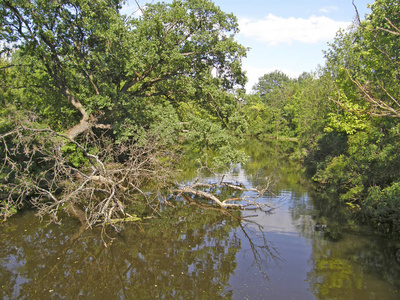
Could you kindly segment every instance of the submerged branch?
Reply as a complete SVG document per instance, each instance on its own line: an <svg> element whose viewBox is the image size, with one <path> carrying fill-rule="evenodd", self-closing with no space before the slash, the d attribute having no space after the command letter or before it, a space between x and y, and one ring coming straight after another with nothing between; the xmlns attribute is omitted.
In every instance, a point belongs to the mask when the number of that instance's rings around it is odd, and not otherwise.
<svg viewBox="0 0 400 300"><path fill-rule="evenodd" d="M199 197L206 200L210 200L222 208L237 208L243 210L247 209L251 207L262 210L269 209L266 211L270 211L274 209L273 205L269 203L261 203L257 202L257 199L264 195L266 192L270 192L270 183L268 182L266 186L262 189L252 188L247 188L240 184L236 184L228 182L223 181L224 177L222 177L221 181L217 183L195 183L191 185L186 186L182 186L178 188L171 191L179 195L185 195L186 201L188 196L185 194L188 194ZM217 190L220 189L229 189L239 191L240 193L251 192L256 194L251 196L248 195L244 195L240 197L227 198L222 200L216 196L216 192L213 193L211 190ZM241 203L228 203L230 202L243 202ZM208 191L204 191L203 189L208 189Z"/></svg>

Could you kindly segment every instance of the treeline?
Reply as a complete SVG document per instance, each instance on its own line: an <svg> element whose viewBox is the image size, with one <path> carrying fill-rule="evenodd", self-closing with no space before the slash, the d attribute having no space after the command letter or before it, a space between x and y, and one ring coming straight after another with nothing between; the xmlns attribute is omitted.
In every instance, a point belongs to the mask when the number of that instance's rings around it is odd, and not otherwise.
<svg viewBox="0 0 400 300"><path fill-rule="evenodd" d="M400 1L386 0L377 0L371 6L372 12L362 21L358 19L348 31L340 31L326 53L326 65L314 73L305 73L296 79L291 79L280 71L264 75L255 86L253 95L248 96L243 111L248 121L250 134L262 137L289 138L299 138L299 149L291 156L303 159L309 174L321 189L337 195L338 200L384 231L396 234L400 233L400 78L399 70L400 60Z"/></svg>
<svg viewBox="0 0 400 300"><path fill-rule="evenodd" d="M400 18L398 1L379 0L372 3L372 13L349 30L340 32L326 53L326 64L313 73L305 73L293 80L279 71L264 75L255 86L253 94L245 94L243 87L247 79L240 65L247 49L234 40L239 26L234 16L223 12L209 0L176 0L169 4L157 3L138 8L138 15L127 16L120 13L122 1L14 1L0 0L0 37L2 42L0 57L0 217L5 219L26 205L36 207L41 215L50 215L56 221L61 210L71 213L90 226L97 224L115 224L118 220L156 214L160 202L169 202L160 191L174 183L173 171L181 154L187 152L195 153L200 165L218 167L234 162L244 162L247 157L234 146L245 136L255 136L261 139L286 139L298 141L298 147L291 157L303 160L312 179L324 190L338 194L337 199L387 231L400 233L400 168L399 145L400 89L399 82ZM155 193L149 193L144 190L145 185Z"/></svg>

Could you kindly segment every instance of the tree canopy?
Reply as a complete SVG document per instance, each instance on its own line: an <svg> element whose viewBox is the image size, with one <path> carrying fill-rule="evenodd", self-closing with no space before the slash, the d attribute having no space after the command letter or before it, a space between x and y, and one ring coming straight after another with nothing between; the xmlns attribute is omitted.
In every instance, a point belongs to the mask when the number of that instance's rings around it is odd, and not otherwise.
<svg viewBox="0 0 400 300"><path fill-rule="evenodd" d="M0 150L5 162L1 168L1 213L6 216L25 199L48 199L33 203L54 212L72 201L72 208L98 208L91 220L106 220L124 215L122 196L127 189L147 198L140 187L152 177L162 186L166 186L175 155L186 149L201 157L204 164L210 156L216 165L237 161L245 162L245 157L232 146L239 136L247 135L270 139L290 140L297 143L291 158L303 160L310 176L320 190L336 193L338 201L388 232L400 232L399 214L400 208L400 162L398 137L400 130L399 42L400 30L399 2L392 0L375 0L365 20L357 18L349 30L339 32L325 53L326 65L296 78L290 78L279 70L263 75L254 87L253 94L244 94L245 74L240 67L247 50L234 39L239 26L235 16L223 12L210 0L176 0L169 3L154 3L142 8L142 14L128 17L120 13L122 1L101 0L50 1L0 0L0 37L3 43L0 59L0 100L3 105L0 111ZM71 196L58 198L61 190L68 191ZM101 200L91 197L102 193L106 195ZM81 201L83 193L89 200Z"/></svg>
<svg viewBox="0 0 400 300"><path fill-rule="evenodd" d="M293 153L291 157L304 159L308 174L317 183L320 190L336 194L336 199L355 212L361 212L361 216L385 231L396 234L400 232L399 214L400 208L399 196L400 162L398 137L400 125L399 49L400 19L398 1L388 0L376 0L371 6L371 13L362 21L355 8L356 18L350 29L340 31L325 53L326 65L322 67L312 74L303 74L297 79L290 79L280 71L265 74L254 87L255 94L247 97L246 104L244 109L251 133L258 136L278 139L297 138L299 149Z"/></svg>
<svg viewBox="0 0 400 300"><path fill-rule="evenodd" d="M38 114L43 114L43 106L61 106L70 112L69 116L81 122L69 129L68 134L72 139L91 126L108 128L127 118L132 119L133 111L145 97L153 104L165 101L178 108L179 103L191 99L198 105L203 105L211 115L221 114L220 110L221 100L219 94L221 90L230 90L245 83L245 77L241 69L241 59L245 54L245 48L234 41L233 36L237 31L237 22L234 16L223 12L210 1L202 0L174 1L170 4L159 3L146 6L141 17L128 17L120 14L121 1L86 1L1 1L1 38L18 51L18 57L26 78L25 88L32 85L41 87L32 93L51 94L38 109ZM211 70L217 70L218 76L212 76ZM140 116L136 113L136 122Z"/></svg>
<svg viewBox="0 0 400 300"><path fill-rule="evenodd" d="M5 218L18 207L27 202L56 217L58 211L62 209L84 217L90 226L99 222L107 223L126 215L126 203L137 202L134 197L125 197L135 193L151 202L141 188L146 184L162 187L172 182L171 164L178 153L177 145L192 142L198 152L209 149L219 152L227 158L216 162L225 163L245 157L229 146L234 140L230 120L241 123L235 110L238 104L236 90L244 85L246 78L241 68L241 60L247 50L235 41L234 36L238 31L237 19L231 14L227 14L209 0L177 0L170 3L155 3L142 7L140 16L125 16L120 13L122 1L106 0L40 1L22 1L0 0L0 37L4 45L1 51L1 100L4 104L0 114L3 126L0 130L1 152L4 162L1 168L1 214Z"/></svg>

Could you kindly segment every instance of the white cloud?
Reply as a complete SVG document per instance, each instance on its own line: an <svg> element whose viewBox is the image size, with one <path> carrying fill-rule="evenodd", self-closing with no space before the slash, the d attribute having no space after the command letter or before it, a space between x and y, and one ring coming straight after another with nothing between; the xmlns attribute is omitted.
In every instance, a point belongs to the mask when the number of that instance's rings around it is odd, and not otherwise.
<svg viewBox="0 0 400 300"><path fill-rule="evenodd" d="M257 20L243 19L239 21L240 34L246 37L252 37L258 40L266 43L270 45L277 45L283 43L289 44L293 42L310 43L314 43L328 41L334 37L339 28L346 28L352 23L336 21L324 16L311 16L307 19L290 17L292 18L283 18L270 14L262 20Z"/></svg>
<svg viewBox="0 0 400 300"><path fill-rule="evenodd" d="M336 6L326 6L328 7L324 7L319 10L320 12L325 13L330 13L330 12L338 10L338 7Z"/></svg>

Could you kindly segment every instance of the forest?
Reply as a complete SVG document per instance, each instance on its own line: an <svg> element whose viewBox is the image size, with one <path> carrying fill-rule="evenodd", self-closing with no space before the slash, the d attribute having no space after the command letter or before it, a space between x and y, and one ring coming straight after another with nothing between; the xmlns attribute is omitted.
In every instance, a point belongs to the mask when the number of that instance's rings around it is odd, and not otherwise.
<svg viewBox="0 0 400 300"><path fill-rule="evenodd" d="M400 38L400 3L394 0L378 0L371 4L371 13L362 21L359 16L348 30L339 32L325 53L326 63L310 73L304 73L297 78L291 78L279 70L262 76L251 92L245 92L246 75L242 68L242 59L246 56L247 48L236 41L235 36L239 31L237 17L223 12L210 0L176 0L171 3L154 3L141 9L141 15L127 16L120 13L122 2L117 0L29 1L0 0L0 103L0 216L4 221L21 209L28 207L37 209L39 216L58 222L60 213L65 212L76 217L89 226L115 224L120 221L139 220L157 212L168 200L163 191L174 190L179 175L178 162L187 155L192 155L199 166L216 169L236 163L246 163L248 158L240 149L240 144L250 136L262 140L284 140L293 143L290 159L299 160L318 191L331 194L359 220L369 223L386 233L396 235L400 234L400 76L399 72Z"/></svg>

